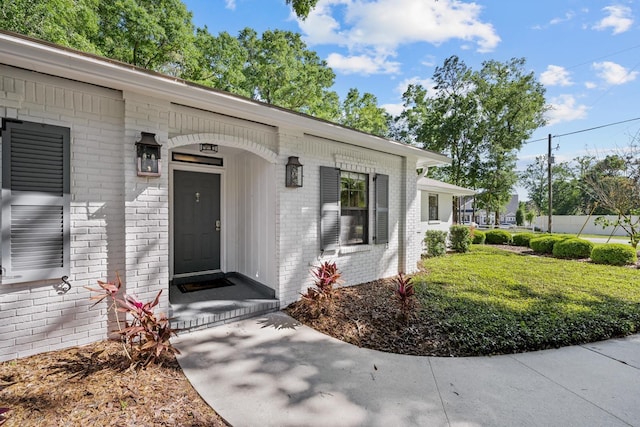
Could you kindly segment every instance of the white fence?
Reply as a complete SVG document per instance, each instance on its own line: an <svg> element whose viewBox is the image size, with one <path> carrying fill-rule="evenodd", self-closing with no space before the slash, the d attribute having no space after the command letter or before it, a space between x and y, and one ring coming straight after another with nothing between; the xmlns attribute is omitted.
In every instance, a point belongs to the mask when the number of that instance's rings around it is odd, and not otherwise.
<svg viewBox="0 0 640 427"><path fill-rule="evenodd" d="M595 225L595 219L600 216L596 215L589 217L585 215L579 216L562 216L554 215L552 218L552 232L559 233L577 234L584 227L582 234L586 234L611 235L614 230L613 226L604 228L600 225ZM540 216L535 219L534 225L544 231L548 231L548 216ZM622 228L618 227L613 234L617 236L627 236ZM610 216L604 216L613 221L617 219L617 216Z"/></svg>

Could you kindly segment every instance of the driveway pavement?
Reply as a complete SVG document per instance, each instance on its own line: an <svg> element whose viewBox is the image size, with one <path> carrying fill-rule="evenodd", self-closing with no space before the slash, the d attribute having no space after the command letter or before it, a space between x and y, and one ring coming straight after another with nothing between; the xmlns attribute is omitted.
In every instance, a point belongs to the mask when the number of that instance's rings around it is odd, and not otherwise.
<svg viewBox="0 0 640 427"><path fill-rule="evenodd" d="M522 354L489 357L453 358L405 356L359 348L332 338L300 324L282 312L182 335L173 341L182 354L178 359L187 377L203 398L234 427L255 426L600 426L640 426L640 335L598 343Z"/></svg>

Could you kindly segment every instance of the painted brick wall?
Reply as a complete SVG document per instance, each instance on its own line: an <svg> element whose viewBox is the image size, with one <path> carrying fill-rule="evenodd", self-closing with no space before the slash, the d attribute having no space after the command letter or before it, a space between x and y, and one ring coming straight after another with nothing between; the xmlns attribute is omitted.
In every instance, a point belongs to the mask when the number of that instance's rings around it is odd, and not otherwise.
<svg viewBox="0 0 640 427"><path fill-rule="evenodd" d="M274 201L267 204L275 213L272 225L275 229L275 271L265 275L275 277L277 293L283 306L294 301L311 283L310 268L325 259L335 260L342 271L346 286L395 275L399 270L412 271L419 256L420 239L415 230L418 217L415 182L415 159L406 159L306 135L299 130L279 129L276 136L273 127L242 122L199 110L173 105L168 101L131 92L121 92L0 65L0 116L69 127L71 131L72 156L71 163L71 291L59 296L51 283L34 283L0 286L0 361L96 341L106 337L110 322L105 303L91 309L90 294L83 286L95 286L97 280L112 279L120 272L127 291L144 300L151 300L159 290L165 290L159 309L164 312L168 309L169 253L169 147L187 144L193 133L218 134L222 143L257 154L274 182ZM319 166L330 166L369 174L369 205L375 203L373 175L379 173L389 175L390 229L389 243L344 248L339 254L319 254ZM142 131L153 132L162 146L163 174L157 178L136 177L135 144ZM304 166L304 188L289 189L284 186L284 169L289 155L299 156ZM370 208L369 229L373 231L374 217ZM410 212L405 222L404 211Z"/></svg>
<svg viewBox="0 0 640 427"><path fill-rule="evenodd" d="M133 93L127 92L123 95L125 100L123 150L124 154L125 202L124 234L126 238L126 270L124 279L127 292L133 294L141 300L148 301L154 299L159 290L164 290L157 311L168 313L169 253L169 223L168 164L169 160L168 143L168 122L170 102ZM139 140L141 131L156 133L156 141L162 145L161 156L164 170L160 177L138 177L136 172L135 151L134 141Z"/></svg>
<svg viewBox="0 0 640 427"><path fill-rule="evenodd" d="M286 305L298 299L300 295L312 282L310 271L313 266L325 260L336 261L346 285L353 285L395 275L400 270L406 270L405 261L399 254L400 246L406 239L406 226L401 225L406 197L401 196L406 191L415 191L415 185L404 183L407 178L401 168L403 160L399 157L362 149L328 140L281 129L280 135L281 153L279 168L283 170L289 155L298 155L304 166L304 187L292 189L284 187L284 175L278 176L277 185L284 189L279 193L277 215L280 294L281 302ZM319 193L319 166L327 166L369 174L369 234L371 238L374 222L372 207L375 199L373 176L377 173L389 175L389 223L390 229L389 244L376 245L370 238L369 245L343 247L339 253L320 254L319 221L320 216Z"/></svg>
<svg viewBox="0 0 640 427"><path fill-rule="evenodd" d="M106 306L90 308L89 293L83 286L94 285L98 279L110 278L124 269L123 207L122 120L124 103L119 92L4 66L0 66L0 116L41 123L70 127L72 151L71 166L71 261L70 272L71 290L63 295L58 295L51 283L31 283L0 286L0 361L96 341L106 337L107 323Z"/></svg>

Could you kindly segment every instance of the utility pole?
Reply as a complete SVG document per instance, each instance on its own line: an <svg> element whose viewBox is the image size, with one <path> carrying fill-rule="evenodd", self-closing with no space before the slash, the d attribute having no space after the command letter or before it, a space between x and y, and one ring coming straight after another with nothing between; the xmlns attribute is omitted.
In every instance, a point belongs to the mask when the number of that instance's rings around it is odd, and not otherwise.
<svg viewBox="0 0 640 427"><path fill-rule="evenodd" d="M553 164L552 155L552 135L548 133L548 155L547 159L548 163L548 233L552 233L552 162Z"/></svg>

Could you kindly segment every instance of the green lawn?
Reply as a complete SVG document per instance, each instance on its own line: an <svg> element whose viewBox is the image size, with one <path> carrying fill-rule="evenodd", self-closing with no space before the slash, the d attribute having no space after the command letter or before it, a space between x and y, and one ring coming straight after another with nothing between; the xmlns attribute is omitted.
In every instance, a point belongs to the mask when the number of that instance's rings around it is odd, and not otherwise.
<svg viewBox="0 0 640 427"><path fill-rule="evenodd" d="M437 325L450 341L457 354L470 355L520 352L590 342L634 333L640 330L640 269L616 267L544 257L521 255L490 247L473 245L470 253L454 254L424 260L425 273L416 274L414 281L423 308L421 315Z"/></svg>

